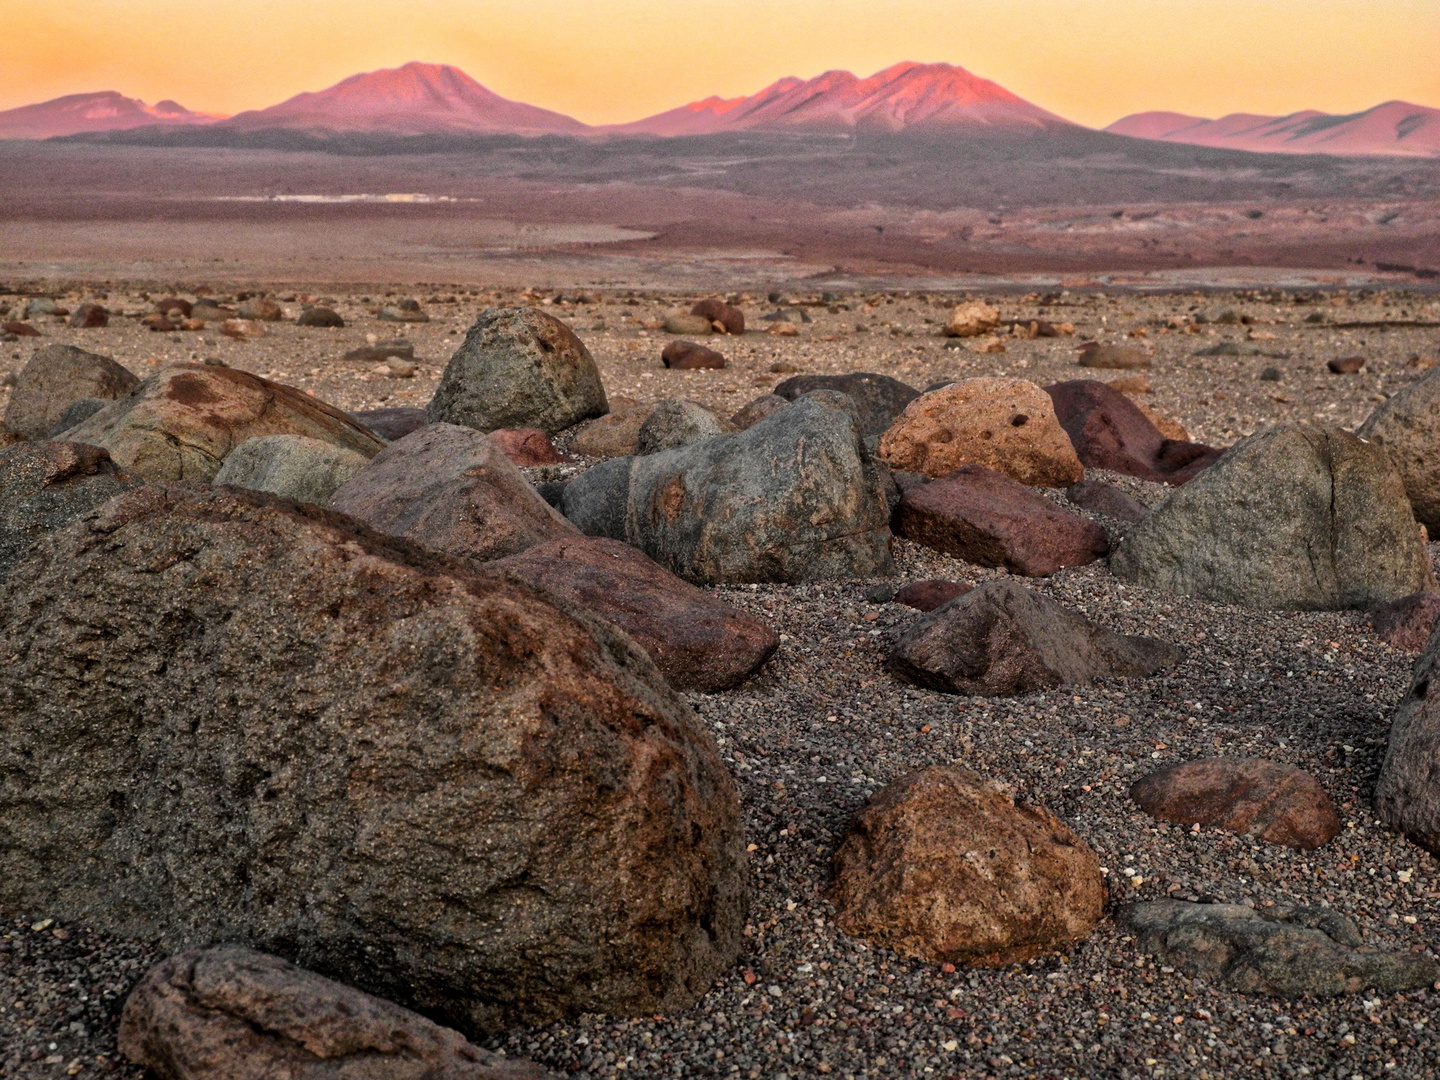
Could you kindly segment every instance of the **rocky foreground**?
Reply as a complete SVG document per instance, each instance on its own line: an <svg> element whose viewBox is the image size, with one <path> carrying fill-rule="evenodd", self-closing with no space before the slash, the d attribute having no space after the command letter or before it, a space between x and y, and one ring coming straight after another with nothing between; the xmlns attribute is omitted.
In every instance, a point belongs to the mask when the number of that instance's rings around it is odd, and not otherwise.
<svg viewBox="0 0 1440 1080"><path fill-rule="evenodd" d="M1440 305L1425 295L1035 296L985 301L915 295L668 298L571 293L279 296L179 290L0 296L11 364L0 454L0 730L0 981L2 1075L514 1077L549 1076L1430 1076L1440 1063L1429 1027L1440 980L1440 794L1430 632L1440 608L1430 534L1440 527Z"/></svg>

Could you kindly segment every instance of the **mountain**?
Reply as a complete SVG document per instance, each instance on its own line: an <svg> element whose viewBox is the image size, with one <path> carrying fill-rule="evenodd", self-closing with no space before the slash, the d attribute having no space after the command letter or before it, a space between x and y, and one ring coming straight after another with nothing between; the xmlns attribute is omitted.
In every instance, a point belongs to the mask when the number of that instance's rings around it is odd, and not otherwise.
<svg viewBox="0 0 1440 1080"><path fill-rule="evenodd" d="M953 65L904 62L862 79L847 71L830 71L808 81L792 77L780 80L750 97L727 99L713 97L634 122L597 129L604 132L666 136L707 134L748 129L797 129L831 131L870 129L887 131L944 130L981 127L1006 130L1069 127L1071 123L1020 98L1002 87Z"/></svg>
<svg viewBox="0 0 1440 1080"><path fill-rule="evenodd" d="M580 134L590 130L585 124L567 116L500 97L454 66L413 62L397 68L355 75L319 92L304 92L270 108L238 114L217 127L234 130L289 129L417 135L461 133Z"/></svg>
<svg viewBox="0 0 1440 1080"><path fill-rule="evenodd" d="M185 125L206 124L222 118L215 115L196 113L170 100L162 101L152 106L112 91L76 94L0 112L0 139L40 139L87 132L124 130L153 125Z"/></svg>
<svg viewBox="0 0 1440 1080"><path fill-rule="evenodd" d="M1333 115L1311 110L1280 117L1233 113L1216 121L1167 112L1148 112L1125 117L1104 129L1110 133L1211 147L1273 153L1321 153L1334 155L1440 157L1440 110L1393 100L1357 114Z"/></svg>

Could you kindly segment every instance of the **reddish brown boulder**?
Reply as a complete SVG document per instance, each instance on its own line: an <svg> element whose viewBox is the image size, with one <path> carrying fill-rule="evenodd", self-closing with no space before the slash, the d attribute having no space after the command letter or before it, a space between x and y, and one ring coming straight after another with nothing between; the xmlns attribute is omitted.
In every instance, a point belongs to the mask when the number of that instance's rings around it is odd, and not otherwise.
<svg viewBox="0 0 1440 1080"><path fill-rule="evenodd" d="M270 297L259 296L248 298L240 304L237 312L240 318L248 320L273 322L280 321L283 317L283 309L277 301ZM319 323L302 323L302 325L330 325Z"/></svg>
<svg viewBox="0 0 1440 1080"><path fill-rule="evenodd" d="M1311 850L1326 843L1339 832L1340 823L1330 796L1315 778L1298 768L1261 759L1220 757L1193 760L1151 773L1132 784L1130 796L1145 812L1158 819L1188 825L1213 826L1270 843Z"/></svg>
<svg viewBox="0 0 1440 1080"><path fill-rule="evenodd" d="M925 612L933 611L954 599L971 591L974 587L967 584L941 579L929 579L908 584L895 593L892 602Z"/></svg>
<svg viewBox="0 0 1440 1080"><path fill-rule="evenodd" d="M1028 577L1047 576L1066 566L1085 565L1105 555L1110 547L1106 533L1099 525L1065 511L1011 478L979 465L967 465L935 481L906 490L893 517L892 530L898 535L981 566L999 566Z"/></svg>
<svg viewBox="0 0 1440 1080"><path fill-rule="evenodd" d="M733 688L758 671L779 646L778 634L762 621L716 599L711 594L675 576L635 548L617 540L579 537L557 539L485 565L488 571L503 572L598 615L622 629L648 653L673 687L683 690L715 691Z"/></svg>
<svg viewBox="0 0 1440 1080"><path fill-rule="evenodd" d="M164 1080L331 1080L339 1077L370 1080L539 1080L551 1075L524 1059L510 1059L471 1044L459 1033L394 1004L288 963L278 957L232 945L186 951L161 962L131 991L120 1017L118 1048L126 1058Z"/></svg>
<svg viewBox="0 0 1440 1080"><path fill-rule="evenodd" d="M108 326L109 313L106 308L96 303L83 303L69 316L69 326L73 328L98 328Z"/></svg>
<svg viewBox="0 0 1440 1080"><path fill-rule="evenodd" d="M166 297L155 304L155 312L159 314L168 314L172 311L178 311L182 319L188 318L192 315L193 309L191 302L178 297Z"/></svg>
<svg viewBox="0 0 1440 1080"><path fill-rule="evenodd" d="M660 356L665 367L680 370L713 369L722 369L726 367L726 358L717 351L684 339L676 338L667 343Z"/></svg>
<svg viewBox="0 0 1440 1080"><path fill-rule="evenodd" d="M537 429L498 429L489 433L489 437L516 466L532 466L565 462L567 458L561 455L545 433Z"/></svg>
<svg viewBox="0 0 1440 1080"><path fill-rule="evenodd" d="M698 302L691 309L690 314L707 319L713 324L718 323L727 334L738 335L745 333L745 321L743 313L737 308L719 299L710 298Z"/></svg>
<svg viewBox="0 0 1440 1080"><path fill-rule="evenodd" d="M0 325L0 332L14 335L18 337L35 337L42 336L39 331L27 322L19 321L7 321Z"/></svg>
<svg viewBox="0 0 1440 1080"><path fill-rule="evenodd" d="M1420 653L1424 650L1440 617L1440 595L1427 591L1419 591L1384 606L1372 614L1372 624L1377 634L1393 648L1412 653Z"/></svg>
<svg viewBox="0 0 1440 1080"><path fill-rule="evenodd" d="M908 775L877 793L856 815L834 860L835 880L831 896L842 931L919 960L997 967L1019 962L1075 943L1088 935L1102 913L1107 896L1097 856L1076 834L1044 807L1015 802L1000 786L962 768L932 767Z"/></svg>
<svg viewBox="0 0 1440 1080"><path fill-rule="evenodd" d="M1073 380L1044 387L1054 403L1055 412L1083 465L1130 475L1154 482L1182 484L1217 460L1222 450L1168 439L1130 398L1100 380Z"/></svg>
<svg viewBox="0 0 1440 1080"><path fill-rule="evenodd" d="M300 326L314 328L342 328L345 324L343 318L331 308L317 306L312 306L304 309L295 322ZM270 321L264 319L250 321Z"/></svg>

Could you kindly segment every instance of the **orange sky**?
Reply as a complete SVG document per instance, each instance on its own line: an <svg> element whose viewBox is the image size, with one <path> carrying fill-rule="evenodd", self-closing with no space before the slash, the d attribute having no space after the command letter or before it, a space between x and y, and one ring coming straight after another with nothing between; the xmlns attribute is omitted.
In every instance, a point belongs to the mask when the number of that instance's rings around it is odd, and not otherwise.
<svg viewBox="0 0 1440 1080"><path fill-rule="evenodd" d="M1210 116L1238 110L1280 114L1306 108L1348 113L1394 98L1440 107L1440 0L780 0L525 0L222 0L0 0L4 61L0 66L0 109L82 91L113 89L151 102L168 96L195 110L230 112L272 104L302 90L321 89L352 73L419 60L456 64L496 92L596 123L632 120L709 94L746 95L784 75L812 76L831 67L866 75L903 59L957 63L1062 116L1098 127L1135 110L1166 109Z"/></svg>

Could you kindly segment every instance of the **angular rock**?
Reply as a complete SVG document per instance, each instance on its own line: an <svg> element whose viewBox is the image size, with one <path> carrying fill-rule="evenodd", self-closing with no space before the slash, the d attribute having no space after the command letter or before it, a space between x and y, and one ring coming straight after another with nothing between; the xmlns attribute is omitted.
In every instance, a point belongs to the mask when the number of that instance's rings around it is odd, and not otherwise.
<svg viewBox="0 0 1440 1080"><path fill-rule="evenodd" d="M431 424L390 444L334 493L329 505L385 533L402 536L453 556L479 562L511 555L550 540L578 535L576 528L540 497L498 445L474 429L450 424Z"/></svg>
<svg viewBox="0 0 1440 1080"><path fill-rule="evenodd" d="M1315 425L1268 428L1234 445L1213 465L1171 495L1131 529L1112 555L1111 569L1120 579L1171 593L1259 609L1298 610L1372 609L1415 591L1435 587L1434 575L1401 481L1384 450L1335 427Z"/></svg>
<svg viewBox="0 0 1440 1080"><path fill-rule="evenodd" d="M1213 757L1192 760L1151 773L1132 784L1129 796L1148 814L1158 819L1188 825L1212 826L1275 844L1308 850L1322 846L1339 833L1340 823L1331 797L1313 776L1295 767L1261 759Z"/></svg>
<svg viewBox="0 0 1440 1080"><path fill-rule="evenodd" d="M1422 955L1385 952L1366 947L1354 922L1332 909L1278 903L1272 908L1256 909L1240 905L1161 900L1136 903L1124 916L1124 924L1136 934L1136 950L1182 970L1187 975L1239 993L1284 997L1341 995L1369 989L1386 994L1426 987L1440 979L1440 964Z"/></svg>
<svg viewBox="0 0 1440 1080"><path fill-rule="evenodd" d="M141 382L137 377L110 358L67 345L54 344L37 349L18 375L4 414L4 426L33 440L45 439L50 435L71 403L84 398L113 400L125 397Z"/></svg>
<svg viewBox="0 0 1440 1080"><path fill-rule="evenodd" d="M1195 444L1177 444L1162 433L1130 398L1102 382L1091 380L1075 380L1044 387L1054 404L1055 412L1084 467L1103 469L1151 481L1183 484L1219 458L1222 450Z"/></svg>
<svg viewBox="0 0 1440 1080"><path fill-rule="evenodd" d="M1372 624L1378 636L1393 648L1412 653L1420 653L1424 650L1440 617L1440 593L1423 591L1410 594L1379 609L1372 614Z"/></svg>
<svg viewBox="0 0 1440 1080"><path fill-rule="evenodd" d="M904 491L891 523L895 534L981 566L996 566L1030 577L1047 576L1066 566L1086 565L1107 554L1109 542L1103 527L1069 512L1006 476L978 465L967 465L942 478Z"/></svg>
<svg viewBox="0 0 1440 1080"><path fill-rule="evenodd" d="M645 455L684 446L727 433L732 430L726 421L696 403L680 399L668 399L659 403L645 420L637 433L634 451L636 455Z"/></svg>
<svg viewBox="0 0 1440 1080"><path fill-rule="evenodd" d="M343 318L333 310L327 307L317 306L311 306L305 308L297 319L297 325L304 327L319 328L343 328L345 324Z"/></svg>
<svg viewBox="0 0 1440 1080"><path fill-rule="evenodd" d="M1003 579L986 583L917 620L901 638L886 661L891 672L909 681L941 692L989 695L1015 695L1055 685L1078 685L1119 677L1144 677L1177 663L1182 654L1178 648L1155 638L1119 635L1098 625L1014 581Z"/></svg>
<svg viewBox="0 0 1440 1080"><path fill-rule="evenodd" d="M537 429L497 429L489 433L488 437L517 466L534 466L560 463L566 461L545 433Z"/></svg>
<svg viewBox="0 0 1440 1080"><path fill-rule="evenodd" d="M1146 506L1116 486L1100 480L1085 480L1066 489L1066 498L1075 505L1122 521L1135 522L1143 519L1150 512Z"/></svg>
<svg viewBox="0 0 1440 1080"><path fill-rule="evenodd" d="M40 332L27 322L19 321L7 321L0 324L0 332L18 337L37 337L42 336Z"/></svg>
<svg viewBox="0 0 1440 1080"><path fill-rule="evenodd" d="M919 472L932 477L944 475L966 464L976 464L1000 472L1023 484L1063 488L1083 479L1083 468L1047 394L1035 384L1018 378L982 377L953 383L925 394L908 405L880 439L880 454L893 468Z"/></svg>
<svg viewBox="0 0 1440 1080"><path fill-rule="evenodd" d="M891 602L910 607L923 612L933 611L959 596L964 595L974 589L971 585L940 579L929 579L911 583L894 592Z"/></svg>
<svg viewBox="0 0 1440 1080"><path fill-rule="evenodd" d="M721 300L712 298L699 301L691 308L690 315L698 316L722 327L726 334L739 335L745 333L745 319L743 313L737 308Z"/></svg>
<svg viewBox="0 0 1440 1080"><path fill-rule="evenodd" d="M1435 535L1440 536L1440 367L1396 393L1377 408L1357 431L1359 437L1384 447L1399 472L1416 519Z"/></svg>
<svg viewBox="0 0 1440 1080"><path fill-rule="evenodd" d="M511 575L568 603L589 611L619 627L644 649L675 689L711 692L734 688L758 671L779 645L778 635L768 625L673 575L638 550L617 540L577 537L554 540L486 565L485 570Z"/></svg>
<svg viewBox="0 0 1440 1080"><path fill-rule="evenodd" d="M83 303L69 316L69 326L73 328L100 328L108 325L109 311L103 306L96 303Z"/></svg>
<svg viewBox="0 0 1440 1080"><path fill-rule="evenodd" d="M726 358L717 351L684 339L676 338L667 343L660 354L665 367L678 370L721 369L726 368Z"/></svg>
<svg viewBox="0 0 1440 1080"><path fill-rule="evenodd" d="M1000 967L1060 949L1087 937L1103 910L1107 894L1096 854L1046 808L1017 802L1000 786L960 767L930 767L911 774L880 790L856 815L834 859L835 881L831 894L838 926L847 933L919 960Z"/></svg>
<svg viewBox="0 0 1440 1080"><path fill-rule="evenodd" d="M415 407L390 407L352 413L350 418L383 440L394 441L428 424L426 409Z"/></svg>
<svg viewBox="0 0 1440 1080"><path fill-rule="evenodd" d="M945 332L946 336L955 337L977 337L987 334L1000 324L1000 313L997 308L982 302L968 302L955 307L947 321Z"/></svg>
<svg viewBox="0 0 1440 1080"><path fill-rule="evenodd" d="M104 449L70 442L19 442L0 448L0 579L4 578L41 538L119 494L135 485L133 480L121 473Z"/></svg>
<svg viewBox="0 0 1440 1080"><path fill-rule="evenodd" d="M170 949L220 941L271 951L474 1034L596 1011L618 1016L676 1011L692 1005L735 958L744 924L744 857L736 794L707 732L643 653L615 629L579 611L563 611L535 592L327 511L236 489L179 484L137 488L51 536L15 568L0 601L0 774L12 795L0 801L0 832L7 840L0 909L39 912Z"/></svg>
<svg viewBox="0 0 1440 1080"><path fill-rule="evenodd" d="M1150 368L1152 364L1151 358L1144 350L1130 346L1106 344L1087 343L1081 347L1077 363L1082 367L1125 370Z"/></svg>
<svg viewBox="0 0 1440 1080"><path fill-rule="evenodd" d="M796 582L880 576L890 571L888 511L877 468L866 453L853 402L844 395L819 392L805 396L744 432L718 436L696 444L650 455L613 459L583 473L567 484L562 503L566 516L586 534L625 540L685 580L705 584L772 581Z"/></svg>
<svg viewBox="0 0 1440 1080"><path fill-rule="evenodd" d="M327 505L336 490L367 465L369 459L356 451L304 436L290 435L274 435L251 438L241 443L226 456L211 483L265 492L319 506Z"/></svg>
<svg viewBox="0 0 1440 1080"><path fill-rule="evenodd" d="M236 369L180 363L154 373L123 399L112 403L66 433L68 439L105 447L120 467L147 481L180 480L211 481L229 452L247 439L266 435L283 434L307 436L371 458L384 444L341 411L303 392Z"/></svg>
<svg viewBox="0 0 1440 1080"><path fill-rule="evenodd" d="M283 309L277 301L270 297L260 296L250 298L240 303L235 314L241 319L266 322L279 322L283 317ZM300 325L334 325L327 323L302 323Z"/></svg>
<svg viewBox="0 0 1440 1080"><path fill-rule="evenodd" d="M664 318L662 325L665 332L680 336L704 336L713 332L714 328L710 320L702 316L685 313L672 313Z"/></svg>
<svg viewBox="0 0 1440 1080"><path fill-rule="evenodd" d="M587 457L610 458L634 455L640 430L656 406L637 404L599 417L574 435L569 441L569 448L572 453Z"/></svg>
<svg viewBox="0 0 1440 1080"><path fill-rule="evenodd" d="M399 304L382 306L377 314L378 321L412 323L425 323L430 321L430 317L422 309L418 301L412 299L402 300Z"/></svg>
<svg viewBox="0 0 1440 1080"><path fill-rule="evenodd" d="M775 387L774 394L789 401L817 390L826 390L847 394L855 403L864 436L880 436L907 406L919 396L919 392L898 380L882 374L861 372L844 375L799 375L785 380Z"/></svg>
<svg viewBox="0 0 1440 1080"><path fill-rule="evenodd" d="M765 394L749 402L729 418L729 423L736 432L746 430L789 404L787 399L775 394Z"/></svg>
<svg viewBox="0 0 1440 1080"><path fill-rule="evenodd" d="M128 996L120 1018L118 1047L126 1058L164 1080L332 1080L541 1080L550 1075L527 1061L506 1058L469 1043L462 1035L394 1004L288 963L278 957L234 946L187 950L154 966Z"/></svg>
<svg viewBox="0 0 1440 1080"><path fill-rule="evenodd" d="M531 308L489 308L476 318L459 349L452 355L426 412L431 421L464 425L485 432L501 428L537 428L551 435L609 410L598 369L587 348L564 323Z"/></svg>

